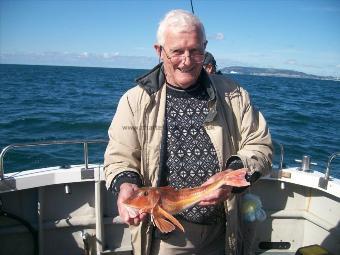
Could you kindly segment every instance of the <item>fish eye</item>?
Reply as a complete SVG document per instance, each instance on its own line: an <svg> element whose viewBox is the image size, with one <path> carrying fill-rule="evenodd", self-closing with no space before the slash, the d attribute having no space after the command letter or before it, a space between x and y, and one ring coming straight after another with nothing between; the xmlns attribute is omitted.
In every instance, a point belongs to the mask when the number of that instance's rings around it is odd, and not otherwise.
<svg viewBox="0 0 340 255"><path fill-rule="evenodd" d="M148 191L144 191L144 196L148 196Z"/></svg>

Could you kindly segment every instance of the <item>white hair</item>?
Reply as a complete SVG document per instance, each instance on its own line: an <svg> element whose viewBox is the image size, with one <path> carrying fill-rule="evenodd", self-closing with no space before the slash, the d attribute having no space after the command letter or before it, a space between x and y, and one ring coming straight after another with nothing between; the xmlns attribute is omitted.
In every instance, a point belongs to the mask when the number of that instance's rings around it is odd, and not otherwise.
<svg viewBox="0 0 340 255"><path fill-rule="evenodd" d="M186 10L176 9L178 10L173 10L167 13L163 19L159 24L158 30L157 33L157 43L162 46L164 45L165 39L165 33L168 28L172 28L172 29L180 32L183 31L188 31L188 29L198 29L201 33L204 44L206 42L206 38L205 31L204 27L200 20L194 15L189 12L185 11Z"/></svg>

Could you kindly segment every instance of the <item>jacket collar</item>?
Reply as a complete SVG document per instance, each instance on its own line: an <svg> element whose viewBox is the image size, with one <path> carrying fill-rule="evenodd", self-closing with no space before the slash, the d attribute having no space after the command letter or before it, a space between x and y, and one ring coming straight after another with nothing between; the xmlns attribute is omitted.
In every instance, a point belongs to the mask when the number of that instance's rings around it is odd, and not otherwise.
<svg viewBox="0 0 340 255"><path fill-rule="evenodd" d="M148 94L151 95L155 93L162 87L165 82L165 76L163 70L163 63L159 63L159 64L154 67L154 68L144 75L140 77L135 80L137 84L138 85L145 89Z"/></svg>

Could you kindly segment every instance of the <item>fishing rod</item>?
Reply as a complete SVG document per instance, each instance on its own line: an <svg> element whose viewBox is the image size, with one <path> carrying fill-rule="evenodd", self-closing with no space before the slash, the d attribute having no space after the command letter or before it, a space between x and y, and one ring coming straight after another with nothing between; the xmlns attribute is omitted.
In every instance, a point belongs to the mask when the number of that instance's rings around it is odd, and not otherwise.
<svg viewBox="0 0 340 255"><path fill-rule="evenodd" d="M192 0L190 0L192 13L195 14L194 11Z"/></svg>

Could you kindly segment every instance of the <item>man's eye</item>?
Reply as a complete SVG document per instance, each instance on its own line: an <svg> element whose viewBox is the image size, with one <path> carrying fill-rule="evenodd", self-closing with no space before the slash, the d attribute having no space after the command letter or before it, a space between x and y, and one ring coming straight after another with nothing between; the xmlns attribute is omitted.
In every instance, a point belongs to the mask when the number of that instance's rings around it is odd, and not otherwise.
<svg viewBox="0 0 340 255"><path fill-rule="evenodd" d="M191 51L191 55L203 55L203 51L196 49Z"/></svg>
<svg viewBox="0 0 340 255"><path fill-rule="evenodd" d="M180 56L184 54L184 51L180 50L176 50L172 52L172 55L175 56Z"/></svg>

